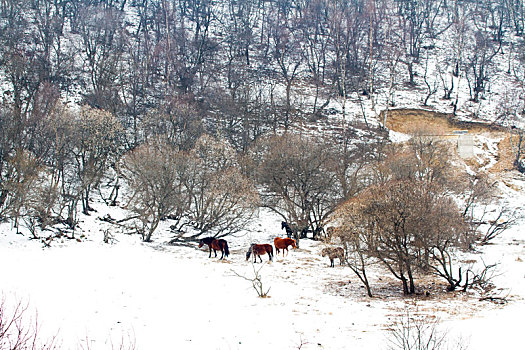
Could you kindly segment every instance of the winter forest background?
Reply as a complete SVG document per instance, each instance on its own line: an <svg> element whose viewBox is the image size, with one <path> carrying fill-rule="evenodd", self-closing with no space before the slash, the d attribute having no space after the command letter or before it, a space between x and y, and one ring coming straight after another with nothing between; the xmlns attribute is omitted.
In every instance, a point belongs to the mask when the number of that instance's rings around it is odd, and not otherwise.
<svg viewBox="0 0 525 350"><path fill-rule="evenodd" d="M140 178L154 168L135 163L173 159L185 152L193 153L193 160L185 158L176 166L192 173L191 180L178 179L189 192L208 193L204 172L219 172L232 181L251 177L260 164L248 164L266 156L253 148L264 137L292 130L307 133L336 113L340 118L331 131L302 146L314 148L325 141L318 151L334 151L330 172L334 177L325 198L300 198L304 202L320 201L347 198L357 191L348 175L365 151L354 146L366 144L387 119L388 109L398 105L434 106L435 110L514 127L520 126L525 76L523 58L524 4L520 1L374 1L4 1L0 5L2 87L0 169L0 216L30 220L29 225L46 227L50 220L62 220L74 227L78 205L87 214L91 196L105 176L115 176L114 191L106 200L115 201L121 174L132 178L128 185L145 190ZM231 229L208 220L203 197L190 205L185 198L176 198L178 214L164 207L158 215L190 216L193 226L202 231ZM283 213L288 222L303 222L314 230L322 228L326 213L308 207ZM241 197L227 200L252 205L253 194L246 188ZM396 91L414 91L418 102L398 98ZM302 159L300 165L324 172L310 159ZM150 203L136 203L139 217ZM309 156L321 163L329 163L308 150ZM222 162L202 154L213 150ZM269 181L263 176L254 181L262 185ZM128 160L124 169L118 165L124 156ZM234 160L240 154L251 161Z"/></svg>

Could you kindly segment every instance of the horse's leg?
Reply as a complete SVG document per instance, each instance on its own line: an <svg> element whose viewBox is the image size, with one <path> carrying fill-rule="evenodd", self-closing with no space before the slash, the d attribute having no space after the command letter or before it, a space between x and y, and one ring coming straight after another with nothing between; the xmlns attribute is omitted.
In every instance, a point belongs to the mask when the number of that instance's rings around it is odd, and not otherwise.
<svg viewBox="0 0 525 350"><path fill-rule="evenodd" d="M330 258L331 266L329 267L334 267L334 261L335 259L334 258Z"/></svg>
<svg viewBox="0 0 525 350"><path fill-rule="evenodd" d="M221 253L222 253L220 260L223 260L224 254L224 249L221 249Z"/></svg>
<svg viewBox="0 0 525 350"><path fill-rule="evenodd" d="M211 258L211 255L212 249L210 244L209 249L209 258Z"/></svg>
<svg viewBox="0 0 525 350"><path fill-rule="evenodd" d="M261 256L262 255L258 255L259 258L261 263L263 262Z"/></svg>

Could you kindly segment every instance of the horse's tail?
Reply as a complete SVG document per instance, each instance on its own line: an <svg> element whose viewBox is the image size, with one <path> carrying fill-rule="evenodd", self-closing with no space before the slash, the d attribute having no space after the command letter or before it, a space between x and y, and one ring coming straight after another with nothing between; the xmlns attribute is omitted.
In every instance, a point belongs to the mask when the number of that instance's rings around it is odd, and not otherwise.
<svg viewBox="0 0 525 350"><path fill-rule="evenodd" d="M272 261L273 253L273 246L270 244L265 244L263 245L264 251L264 253L268 254L269 260L270 261Z"/></svg>
<svg viewBox="0 0 525 350"><path fill-rule="evenodd" d="M227 241L224 241L224 252L226 257L230 256L229 255L229 250Z"/></svg>

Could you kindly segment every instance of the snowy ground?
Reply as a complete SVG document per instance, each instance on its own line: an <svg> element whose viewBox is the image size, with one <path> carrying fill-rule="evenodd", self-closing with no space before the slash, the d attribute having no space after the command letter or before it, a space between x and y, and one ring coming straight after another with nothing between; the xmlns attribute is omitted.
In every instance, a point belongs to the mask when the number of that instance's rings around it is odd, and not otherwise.
<svg viewBox="0 0 525 350"><path fill-rule="evenodd" d="M390 327L408 309L413 314L439 320L439 329L470 349L521 349L525 340L522 330L525 311L525 235L523 229L524 220L467 259L479 259L481 250L486 264L499 263L498 274L494 279L500 296L506 296L509 301L505 306L479 300L477 295L460 293L439 293L441 286L436 285L429 296L403 297L398 283L376 268L372 269L372 288L377 297L367 298L358 280L348 268L338 266L330 269L328 259L319 256L324 244L302 239L300 249L290 251L289 255L276 257L274 262L254 265L244 259L250 242L271 243L275 236L283 236L279 218L261 210L258 219L240 236L228 238L232 255L224 261L209 257L206 249L198 249L197 244L167 245L170 238L167 222L157 230L153 243L142 243L139 237L116 232L114 244L103 244L103 231L111 225L98 219L108 214L115 218L124 215L117 209L99 205L95 214L83 218L79 228L85 236L80 242L67 239L53 242L51 248L43 248L41 243L16 233L9 224L0 224L0 241L1 291L7 304L12 305L18 301L29 304L26 316L34 318L36 313L40 324L39 335L44 338L56 335L59 348L70 349L125 349L259 349L270 347L280 349L385 349ZM515 207L520 207L525 198L523 175L511 173L504 181L512 187L502 186L505 200ZM264 289L270 288L269 298L259 298L249 282L237 275L254 278L254 269L260 269Z"/></svg>
<svg viewBox="0 0 525 350"><path fill-rule="evenodd" d="M386 330L407 305L411 310L439 317L444 331L467 340L470 349L519 348L523 342L522 321L525 310L522 297L525 293L524 242L518 226L493 245L485 247L488 262L501 262L500 286L508 288L510 303L504 307L470 298L460 293L428 298L402 298L399 289L372 299L366 298L356 278L344 267L328 268L328 261L319 256L319 243L303 240L301 248L268 264L258 264L265 288L270 288L270 298L258 298L250 283L234 274L254 277L252 264L245 261L244 256L248 236L230 239L232 255L225 262L207 258L208 253L193 246L168 246L161 243L143 244L135 237L118 237L120 241L113 245L102 244L102 235L93 234L83 243L72 241L43 250L37 242L29 242L21 236L14 237L4 224L0 252L2 271L2 290L7 301L25 300L38 312L38 318L42 326L41 334L57 334L63 348L117 349L121 343L134 345L139 349L257 349L270 346L280 349L314 348L337 349L349 348L368 349L383 349L388 334ZM250 237L263 243L279 232L276 221L266 216L267 223Z"/></svg>
<svg viewBox="0 0 525 350"><path fill-rule="evenodd" d="M298 348L302 342L306 348L327 348L342 347L346 344L359 344L363 347L381 343L383 318L390 312L388 305L379 301L375 303L362 298L359 290L356 298L341 297L326 288L330 281L343 281L357 283L346 268L329 269L327 261L318 255L319 248L312 242L303 240L303 247L284 257L276 257L274 262L254 265L260 271L265 289L270 288L269 298L259 298L249 282L235 275L254 276L253 264L245 261L247 239L264 242L280 232L275 224L243 237L230 239L231 255L225 262L207 258L209 253L194 246L169 246L161 243L143 244L135 237L119 237L120 242L113 245L102 244L102 235L93 235L87 243L68 242L43 250L38 243L14 237L3 227L3 243L0 252L1 266L12 266L4 271L2 289L7 297L29 300L31 306L38 310L38 318L48 331L59 328L59 336L66 347L82 344L89 340L91 349L108 348L108 342L119 343L122 337L127 341L135 342L138 349L195 348L237 349L270 346L281 348Z"/></svg>

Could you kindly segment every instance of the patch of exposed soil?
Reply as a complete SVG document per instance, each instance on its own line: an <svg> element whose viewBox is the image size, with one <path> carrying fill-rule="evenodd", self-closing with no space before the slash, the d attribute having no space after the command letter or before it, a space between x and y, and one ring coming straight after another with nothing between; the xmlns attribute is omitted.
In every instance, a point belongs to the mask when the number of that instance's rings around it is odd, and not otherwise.
<svg viewBox="0 0 525 350"><path fill-rule="evenodd" d="M502 127L481 123L454 120L450 115L431 111L411 109L399 109L397 110L390 110L387 121L387 127L394 131L408 134L419 133L438 136L449 137L456 131L463 130L471 134L501 140L498 144L498 153L496 156L496 163L488 169L489 173L500 174L514 169L513 165L514 155L509 134ZM479 169L486 165L482 161L475 159L466 159L466 164L475 169Z"/></svg>
<svg viewBox="0 0 525 350"><path fill-rule="evenodd" d="M468 132L477 134L487 132L501 132L505 131L501 127L484 123L461 121L454 119L450 115L426 110L408 109L399 109L395 110L390 110L387 121L387 127L392 130L404 133L412 133L416 130L421 130L434 129L440 131L439 135L444 134L451 133L456 130L467 130Z"/></svg>

